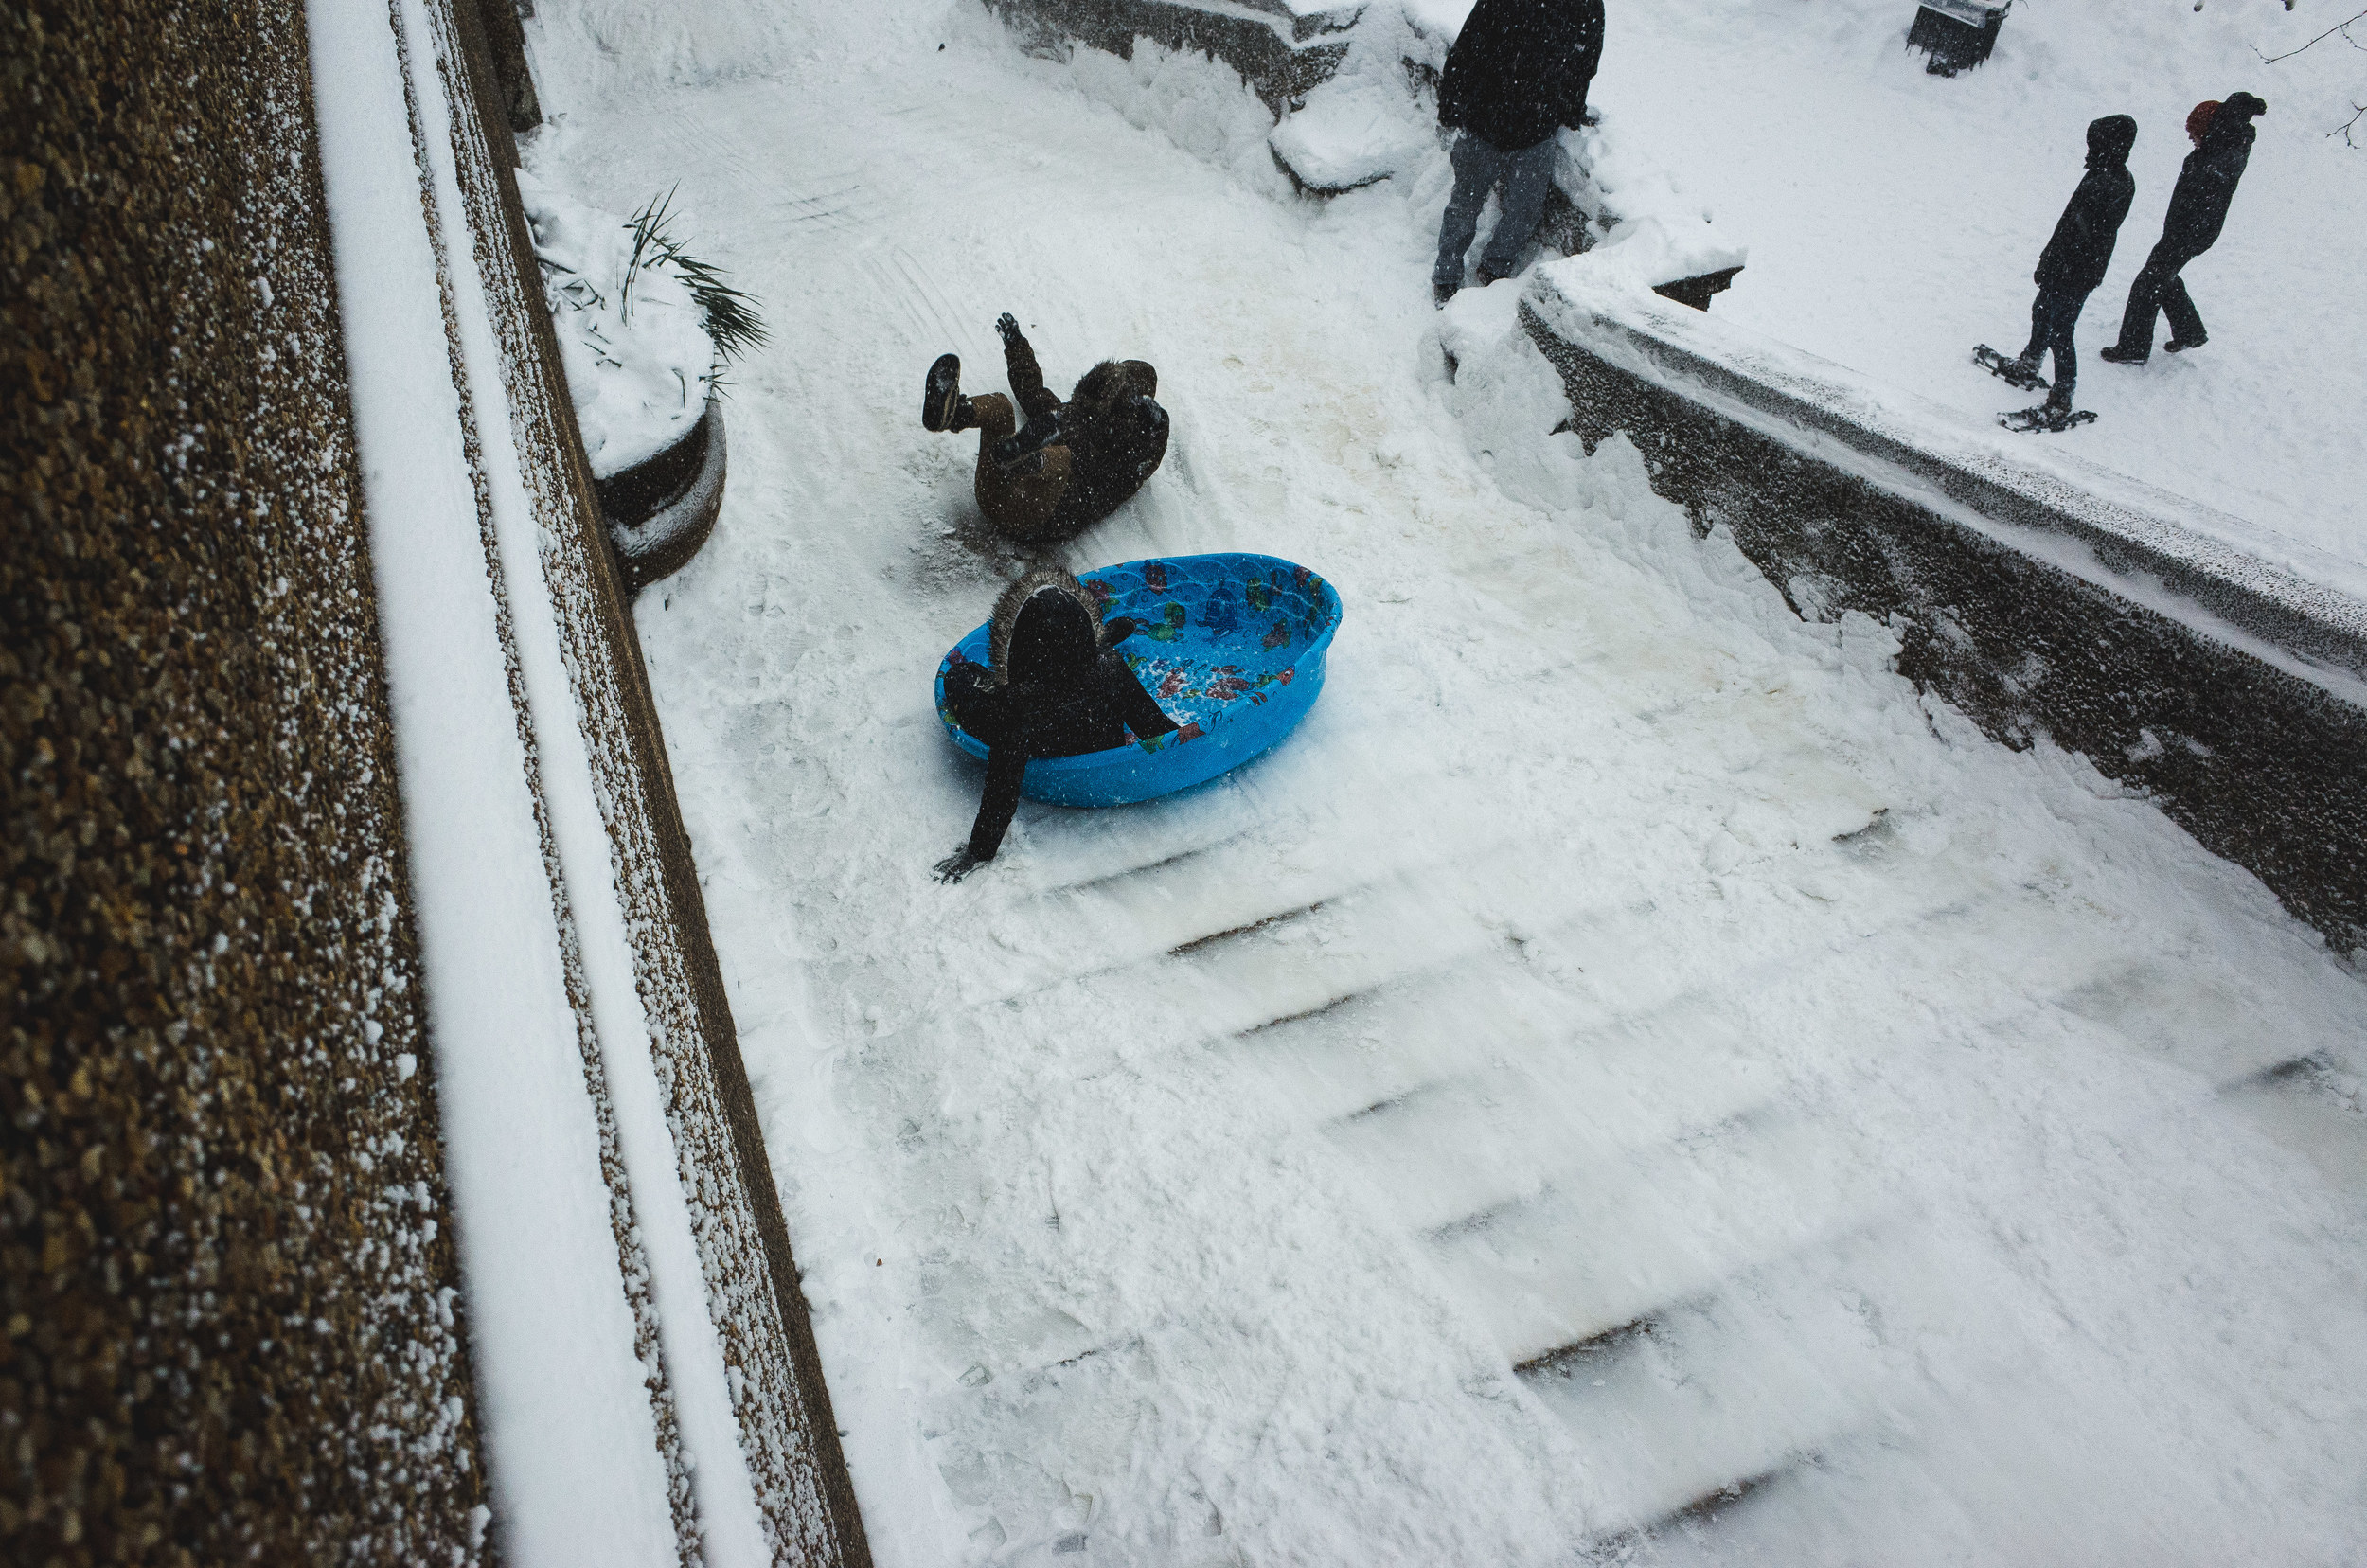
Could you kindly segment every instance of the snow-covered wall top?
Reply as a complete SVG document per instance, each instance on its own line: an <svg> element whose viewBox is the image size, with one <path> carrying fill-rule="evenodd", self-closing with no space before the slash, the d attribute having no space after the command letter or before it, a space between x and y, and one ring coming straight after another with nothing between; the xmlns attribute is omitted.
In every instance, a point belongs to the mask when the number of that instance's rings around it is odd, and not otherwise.
<svg viewBox="0 0 2367 1568"><path fill-rule="evenodd" d="M1999 521L2054 526L2136 556L2208 613L2296 655L2350 702L2367 691L2367 573L2295 545L2288 559L2269 558L2244 547L2257 537L2237 521L2140 481L1984 427L1969 417L1866 378L1796 348L1665 302L1604 271L1592 256L1539 268L1524 300L1551 331L1629 368L1830 454L1838 448L1918 484L1960 494L1981 486L1975 504Z"/></svg>

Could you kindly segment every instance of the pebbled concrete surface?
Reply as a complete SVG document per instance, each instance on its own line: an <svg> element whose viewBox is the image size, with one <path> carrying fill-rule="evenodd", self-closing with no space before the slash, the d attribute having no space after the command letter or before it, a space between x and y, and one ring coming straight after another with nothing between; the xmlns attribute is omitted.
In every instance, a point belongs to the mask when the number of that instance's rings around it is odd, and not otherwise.
<svg viewBox="0 0 2367 1568"><path fill-rule="evenodd" d="M9 521L0 535L0 1556L16 1564L479 1561L485 1514L401 851L402 841L319 194L301 9L294 0L29 1L0 13L0 482Z"/></svg>

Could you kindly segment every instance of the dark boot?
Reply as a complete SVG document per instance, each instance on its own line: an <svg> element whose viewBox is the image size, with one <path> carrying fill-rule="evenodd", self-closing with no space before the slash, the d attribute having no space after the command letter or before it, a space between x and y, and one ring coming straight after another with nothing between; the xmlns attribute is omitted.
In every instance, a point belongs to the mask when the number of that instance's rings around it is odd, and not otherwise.
<svg viewBox="0 0 2367 1568"><path fill-rule="evenodd" d="M2189 337L2173 336L2163 345L2167 352L2178 353L2200 347L2209 341L2206 333L2198 332Z"/></svg>
<svg viewBox="0 0 2367 1568"><path fill-rule="evenodd" d="M1058 445L1060 437L1062 421L1061 411L1056 410L1041 417L1031 419L1026 426L1014 435L995 443L992 452L992 458L1000 468L1009 470L1049 446Z"/></svg>
<svg viewBox="0 0 2367 1568"><path fill-rule="evenodd" d="M2149 349L2125 347L2116 344L2100 349L2100 357L2109 363L2143 365L2149 360Z"/></svg>
<svg viewBox="0 0 2367 1568"><path fill-rule="evenodd" d="M947 353L934 363L925 378L922 420L925 429L932 432L960 431L971 428L976 422L971 401L959 389L960 362L957 355Z"/></svg>

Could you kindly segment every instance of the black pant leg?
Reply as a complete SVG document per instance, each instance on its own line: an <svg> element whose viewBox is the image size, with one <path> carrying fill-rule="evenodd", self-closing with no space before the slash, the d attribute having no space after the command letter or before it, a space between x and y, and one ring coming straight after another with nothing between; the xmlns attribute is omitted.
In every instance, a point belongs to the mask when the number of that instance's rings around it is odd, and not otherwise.
<svg viewBox="0 0 2367 1568"><path fill-rule="evenodd" d="M2122 353L2134 356L2148 356L2152 347L2154 325L2166 291L2189 258L2164 241L2157 243L2131 286L2117 346Z"/></svg>
<svg viewBox="0 0 2367 1568"><path fill-rule="evenodd" d="M2052 295L2042 289L2035 298L2032 310L2032 326L2028 342L2019 357L2020 364L2034 370L2045 355L2051 340L2048 307Z"/></svg>
<svg viewBox="0 0 2367 1568"><path fill-rule="evenodd" d="M2167 319L2173 339L2182 344L2201 342L2206 336L2204 325L2180 276L2171 276L2162 292L2162 309Z"/></svg>
<svg viewBox="0 0 2367 1568"><path fill-rule="evenodd" d="M2055 376L2050 401L2064 407L2070 406L2077 375L2075 346L2075 329L2085 302L2085 295L2056 294L2049 296L2053 303L2049 323L2049 346L2054 359Z"/></svg>

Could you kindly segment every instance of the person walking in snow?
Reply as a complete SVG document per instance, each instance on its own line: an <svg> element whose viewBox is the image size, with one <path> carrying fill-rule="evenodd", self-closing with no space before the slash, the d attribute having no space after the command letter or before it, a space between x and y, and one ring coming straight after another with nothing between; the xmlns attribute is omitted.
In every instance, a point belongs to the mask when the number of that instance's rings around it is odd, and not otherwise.
<svg viewBox="0 0 2367 1568"><path fill-rule="evenodd" d="M2117 344L2102 350L2102 357L2112 363L2141 365L2149 360L2157 313L2167 315L2172 334L2165 347L2173 353L2198 347L2208 341L2204 325L2180 276L2183 267L2209 250L2220 236L2237 186L2246 168L2256 134L2251 120L2267 113L2265 100L2239 91L2222 102L2201 102L2190 115L2186 128L2196 146L2185 161L2169 204L2162 234L2131 287Z"/></svg>
<svg viewBox="0 0 2367 1568"><path fill-rule="evenodd" d="M945 676L945 701L957 725L989 747L984 793L967 844L934 868L939 881L952 883L994 857L1015 812L1027 762L1080 755L1125 745L1130 732L1138 740L1179 730L1114 649L1136 631L1127 616L1102 624L1094 601L1073 575L1051 567L1032 572L1006 587L994 607L989 636L990 668L961 661Z"/></svg>
<svg viewBox="0 0 2367 1568"><path fill-rule="evenodd" d="M2032 276L2038 292L2033 305L2031 336L2018 359L2008 361L1984 344L1974 357L2012 384L2028 389L2048 385L2038 374L2045 355L2053 354L2055 379L2044 405L2004 418L2011 428L2062 431L2073 422L2073 399L2077 371L2073 332L2088 295L2103 281L2115 247L2117 233L2130 207L2136 185L2126 165L2139 128L2132 116L2116 115L2094 119L2088 128L2086 172L2062 214Z"/></svg>
<svg viewBox="0 0 2367 1568"><path fill-rule="evenodd" d="M996 324L1005 345L1010 396L961 394L959 358L950 352L937 359L925 377L922 423L929 432L980 431L980 446L973 489L978 504L991 526L1008 538L1032 543L1066 540L1096 523L1136 493L1164 458L1169 437L1168 416L1155 400L1157 371L1143 361L1102 362L1084 374L1065 403L1048 390L1034 353L1013 316L1006 312Z"/></svg>
<svg viewBox="0 0 2367 1568"><path fill-rule="evenodd" d="M1450 153L1455 182L1444 214L1433 276L1433 300L1442 307L1462 285L1466 257L1489 192L1502 191L1499 219L1478 267L1483 285L1515 275L1519 254L1536 233L1553 175L1557 129L1582 124L1590 87L1601 57L1606 21L1602 0L1477 0L1451 49L1438 89L1440 125L1461 132Z"/></svg>

